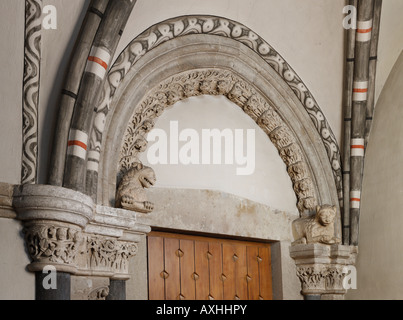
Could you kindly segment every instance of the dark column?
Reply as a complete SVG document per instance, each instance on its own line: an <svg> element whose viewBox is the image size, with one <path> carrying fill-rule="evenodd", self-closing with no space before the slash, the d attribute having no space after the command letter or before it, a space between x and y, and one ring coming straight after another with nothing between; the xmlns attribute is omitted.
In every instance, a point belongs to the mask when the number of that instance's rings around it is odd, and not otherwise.
<svg viewBox="0 0 403 320"><path fill-rule="evenodd" d="M35 274L35 292L36 300L70 300L71 294L71 275L68 273L59 272L55 273L54 279L57 281L53 284L49 273L37 272ZM49 287L50 284L52 284L50 288Z"/></svg>
<svg viewBox="0 0 403 320"><path fill-rule="evenodd" d="M109 294L106 299L107 300L126 300L126 281L124 280L113 280L111 279L110 281Z"/></svg>
<svg viewBox="0 0 403 320"><path fill-rule="evenodd" d="M304 300L321 300L321 295L304 295Z"/></svg>

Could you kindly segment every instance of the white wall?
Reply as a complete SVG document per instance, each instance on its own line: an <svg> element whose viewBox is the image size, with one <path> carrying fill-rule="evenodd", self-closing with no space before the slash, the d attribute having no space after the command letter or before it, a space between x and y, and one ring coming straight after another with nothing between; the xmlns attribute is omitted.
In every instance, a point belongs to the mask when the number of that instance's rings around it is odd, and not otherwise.
<svg viewBox="0 0 403 320"><path fill-rule="evenodd" d="M0 57L0 66L1 70L0 75L0 109L1 113L0 120L0 182L4 182L14 184L20 183L21 179L21 165L22 149L21 145L22 135L22 101L24 62L24 16L25 6L24 1L6 0L0 0L0 7L1 16L0 23L0 40L1 44Z"/></svg>
<svg viewBox="0 0 403 320"><path fill-rule="evenodd" d="M403 49L403 21L402 17L403 9L403 1L399 0L383 0L380 30L378 54L378 64L376 82L376 102L390 73L399 56Z"/></svg>
<svg viewBox="0 0 403 320"><path fill-rule="evenodd" d="M31 300L35 299L35 275L26 270L27 265L30 263L24 243L21 224L14 220L0 218L0 233L1 237L0 246L0 289L0 300Z"/></svg>
<svg viewBox="0 0 403 320"><path fill-rule="evenodd" d="M192 98L178 103L160 117L155 128L163 129L170 136L170 121L179 121L179 131L190 128L197 130L202 140L202 129L231 129L232 133L236 129L244 129L244 148L246 143L246 129L254 129L256 141L255 148L255 169L253 174L244 176L238 175L236 169L245 166L231 165L225 165L223 160L223 165L151 165L155 169L158 182L156 187L168 187L198 189L213 189L237 195L270 206L271 208L293 213L297 212L296 205L297 200L285 165L282 161L277 150L263 131L256 124L253 120L249 117L237 106L224 97L201 96ZM141 160L148 165L147 153L143 153ZM222 160L226 153L222 152ZM178 147L184 146L183 141Z"/></svg>
<svg viewBox="0 0 403 320"><path fill-rule="evenodd" d="M403 115L403 54L401 54L390 75L379 98L376 110L373 130L367 151L363 185L362 204L360 223L359 250L357 266L358 280L358 290L351 290L348 296L351 299L403 299L403 258L402 251L403 235L402 231L403 219L402 211L403 203L403 189L402 185L403 177L402 167L403 155L403 129L402 125Z"/></svg>

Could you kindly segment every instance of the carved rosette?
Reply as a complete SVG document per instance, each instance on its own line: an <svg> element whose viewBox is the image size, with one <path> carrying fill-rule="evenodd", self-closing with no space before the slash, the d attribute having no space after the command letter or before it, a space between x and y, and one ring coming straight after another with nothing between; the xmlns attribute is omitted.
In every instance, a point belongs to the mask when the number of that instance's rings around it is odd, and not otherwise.
<svg viewBox="0 0 403 320"><path fill-rule="evenodd" d="M136 243L123 241L113 238L93 235L88 235L86 238L85 248L82 252L79 265L80 275L86 275L103 276L108 276L117 279L128 279L129 265L129 259L137 254L138 246Z"/></svg>
<svg viewBox="0 0 403 320"><path fill-rule="evenodd" d="M76 258L83 241L83 236L80 228L70 225L45 221L44 222L37 221L25 224L23 231L28 252L33 262L28 266L29 270L33 272L42 271L44 266L49 265L55 266L58 271L74 273L77 271L76 264Z"/></svg>
<svg viewBox="0 0 403 320"><path fill-rule="evenodd" d="M261 127L278 150L281 157L287 167L288 173L293 183L298 202L297 206L301 213L307 210L313 210L317 204L315 188L303 154L294 133L285 123L268 100L264 98L248 83L231 72L214 69L201 69L182 73L163 82L147 95L136 110L127 127L122 146L119 167L119 175L128 170L139 160L139 154L147 149L147 141L146 136L154 126L155 121L164 111L168 107L179 101L192 97L202 95L223 95L237 105Z"/></svg>

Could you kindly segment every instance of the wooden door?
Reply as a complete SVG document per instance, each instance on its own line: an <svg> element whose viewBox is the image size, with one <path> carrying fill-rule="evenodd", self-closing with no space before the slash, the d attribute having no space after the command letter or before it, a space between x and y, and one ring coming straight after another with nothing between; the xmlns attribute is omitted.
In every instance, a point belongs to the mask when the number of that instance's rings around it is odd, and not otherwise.
<svg viewBox="0 0 403 320"><path fill-rule="evenodd" d="M149 300L272 300L271 253L269 244L261 243L237 241L153 232L148 237L148 264Z"/></svg>

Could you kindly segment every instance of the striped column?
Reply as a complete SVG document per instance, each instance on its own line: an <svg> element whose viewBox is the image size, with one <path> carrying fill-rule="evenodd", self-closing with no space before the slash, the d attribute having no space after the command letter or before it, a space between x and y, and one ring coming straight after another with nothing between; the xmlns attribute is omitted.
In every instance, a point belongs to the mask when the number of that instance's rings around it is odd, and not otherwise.
<svg viewBox="0 0 403 320"><path fill-rule="evenodd" d="M351 139L351 147L350 156L353 157L364 157L365 153L365 139L361 138L357 139Z"/></svg>
<svg viewBox="0 0 403 320"><path fill-rule="evenodd" d="M96 194L94 187L97 183L97 175L99 156L94 153L88 154L88 134L91 134L95 118L95 109L99 101L102 90L105 83L107 72L113 56L117 48L123 30L136 2L135 0L110 0L103 16L102 20L97 31L87 58L72 117L69 143L62 186L91 195L95 200Z"/></svg>
<svg viewBox="0 0 403 320"><path fill-rule="evenodd" d="M372 34L372 29L373 23L372 18L371 20L365 21L358 21L357 24L357 30L356 41L359 42L368 42L371 40Z"/></svg>
<svg viewBox="0 0 403 320"><path fill-rule="evenodd" d="M350 208L353 209L360 209L361 195L361 191L357 190L352 190L350 193Z"/></svg>
<svg viewBox="0 0 403 320"><path fill-rule="evenodd" d="M93 171L98 173L99 168L100 154L100 153L101 152L92 150L88 152L87 170L89 171Z"/></svg>
<svg viewBox="0 0 403 320"><path fill-rule="evenodd" d="M95 35L104 16L104 13L108 4L109 0L92 0L87 11L82 27L76 43L76 47L69 63L67 74L63 88L59 108L59 114L57 122L55 135L51 157L50 170L48 180L48 184L56 186L63 186L64 172L66 162L66 153L68 149L67 145L69 138L71 122L74 110L78 97L79 90L83 77L84 70L87 65L87 58L90 53Z"/></svg>
<svg viewBox="0 0 403 320"><path fill-rule="evenodd" d="M368 81L354 81L353 86L353 102L363 102L367 101L368 95Z"/></svg>
<svg viewBox="0 0 403 320"><path fill-rule="evenodd" d="M108 69L108 65L111 58L111 55L105 49L98 47L93 47L88 58L87 64L84 72L88 72L97 76L103 80L105 76Z"/></svg>
<svg viewBox="0 0 403 320"><path fill-rule="evenodd" d="M358 18L355 42L355 52L354 75L352 93L352 114L351 129L350 152L350 239L350 245L358 245L359 231L359 223L361 196L362 182L364 163L365 145L366 112L367 106L369 82L369 67L370 49L372 33L374 0L360 0L358 3Z"/></svg>
<svg viewBox="0 0 403 320"><path fill-rule="evenodd" d="M68 149L67 153L68 155L77 157L81 159L86 160L88 144L88 136L85 132L78 130L71 130L70 133L68 143Z"/></svg>

